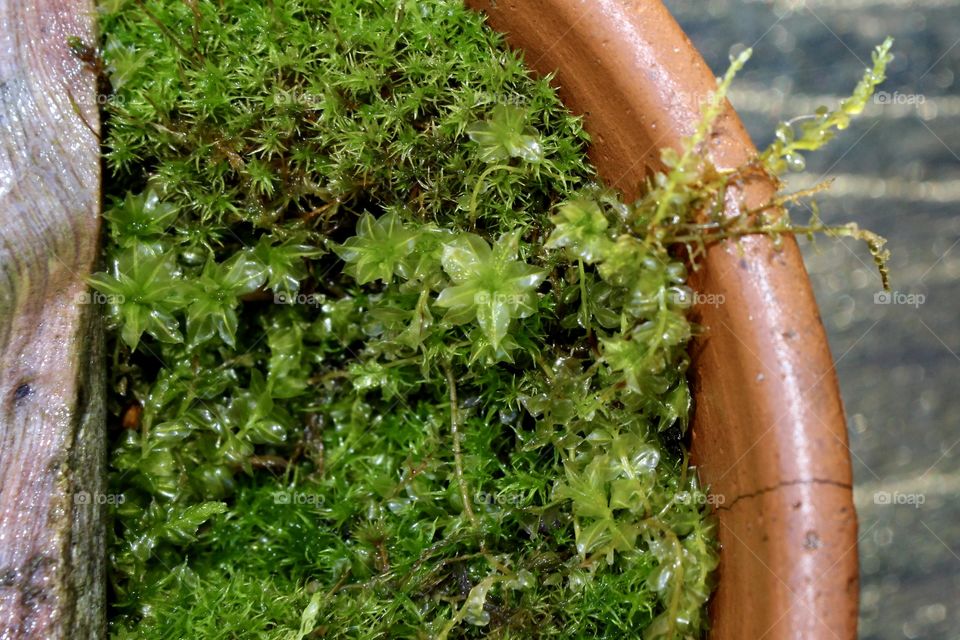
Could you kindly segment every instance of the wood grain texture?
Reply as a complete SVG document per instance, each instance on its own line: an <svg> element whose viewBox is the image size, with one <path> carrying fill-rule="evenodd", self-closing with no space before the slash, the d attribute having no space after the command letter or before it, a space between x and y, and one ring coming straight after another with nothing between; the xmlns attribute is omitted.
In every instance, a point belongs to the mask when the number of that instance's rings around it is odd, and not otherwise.
<svg viewBox="0 0 960 640"><path fill-rule="evenodd" d="M92 304L84 280L96 260L99 227L100 173L96 76L69 48L68 39L76 36L86 43L95 43L93 5L89 0L0 0L0 639L95 638L105 635L103 518L98 496L103 496L104 428L101 342L96 305Z"/></svg>

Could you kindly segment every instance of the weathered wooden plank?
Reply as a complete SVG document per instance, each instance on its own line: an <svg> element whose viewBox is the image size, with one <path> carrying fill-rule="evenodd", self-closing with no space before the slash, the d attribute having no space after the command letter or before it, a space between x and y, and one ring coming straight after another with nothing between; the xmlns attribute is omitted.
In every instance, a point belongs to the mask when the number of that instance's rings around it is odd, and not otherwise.
<svg viewBox="0 0 960 640"><path fill-rule="evenodd" d="M104 448L103 384L100 333L95 305L90 303L84 279L95 262L99 228L100 168L95 74L74 53L68 43L71 37L95 43L93 3L87 0L0 0L0 639L90 638L104 636L104 557L102 509Z"/></svg>

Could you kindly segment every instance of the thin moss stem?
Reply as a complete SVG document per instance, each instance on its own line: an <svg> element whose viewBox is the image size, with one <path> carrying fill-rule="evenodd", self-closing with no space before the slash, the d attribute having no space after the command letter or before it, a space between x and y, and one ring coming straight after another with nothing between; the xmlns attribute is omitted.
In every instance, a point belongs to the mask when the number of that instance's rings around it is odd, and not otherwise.
<svg viewBox="0 0 960 640"><path fill-rule="evenodd" d="M464 476L462 448L462 439L456 381L451 367L448 363L444 363L443 367L447 382L449 394L450 412L450 425L452 440L455 478L458 486L464 510L472 524L476 527L478 522L472 507L472 500L467 482Z"/></svg>
<svg viewBox="0 0 960 640"><path fill-rule="evenodd" d="M487 177L495 171L502 170L514 173L519 173L523 171L519 168L501 164L497 164L489 167L479 175L474 186L471 197L469 207L469 219L472 223L477 217L477 206L479 194L483 187Z"/></svg>

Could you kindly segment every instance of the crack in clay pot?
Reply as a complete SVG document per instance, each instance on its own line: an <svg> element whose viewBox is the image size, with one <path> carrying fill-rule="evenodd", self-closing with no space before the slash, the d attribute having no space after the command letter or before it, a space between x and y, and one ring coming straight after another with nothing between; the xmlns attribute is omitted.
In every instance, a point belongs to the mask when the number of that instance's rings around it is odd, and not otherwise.
<svg viewBox="0 0 960 640"><path fill-rule="evenodd" d="M715 509L719 511L730 510L740 501L755 498L783 489L787 487L820 484L833 486L849 490L853 488L851 483L829 479L816 478L802 479L788 481L783 481L773 486L764 487L760 489L746 493L736 495L731 501L716 505Z"/></svg>

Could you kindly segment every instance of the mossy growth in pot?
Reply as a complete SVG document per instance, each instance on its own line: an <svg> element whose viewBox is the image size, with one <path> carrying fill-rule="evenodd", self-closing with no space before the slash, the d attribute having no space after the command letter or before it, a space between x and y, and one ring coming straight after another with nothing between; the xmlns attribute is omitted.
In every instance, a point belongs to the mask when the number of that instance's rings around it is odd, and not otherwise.
<svg viewBox="0 0 960 640"><path fill-rule="evenodd" d="M724 192L753 171L778 173L862 109L889 59L887 42L851 99L796 126L783 125L772 148L738 171L717 172L699 153L721 100L709 103L701 127L681 152L664 152L668 173L656 176L641 201L627 205L597 184L585 155L587 137L544 79L533 79L482 20L456 1L306 0L240 1L111 0L100 5L104 60L113 92L106 108L108 265L91 283L107 300L111 327L112 487L118 496L110 542L113 638L502 637L699 637L716 557L707 497L687 463L683 442L691 400L685 378L692 295L684 280L705 243L742 234L821 231L864 237L881 260L882 241L853 227L793 226L785 212L790 196L738 216L722 217ZM719 86L721 97L742 57Z"/></svg>

